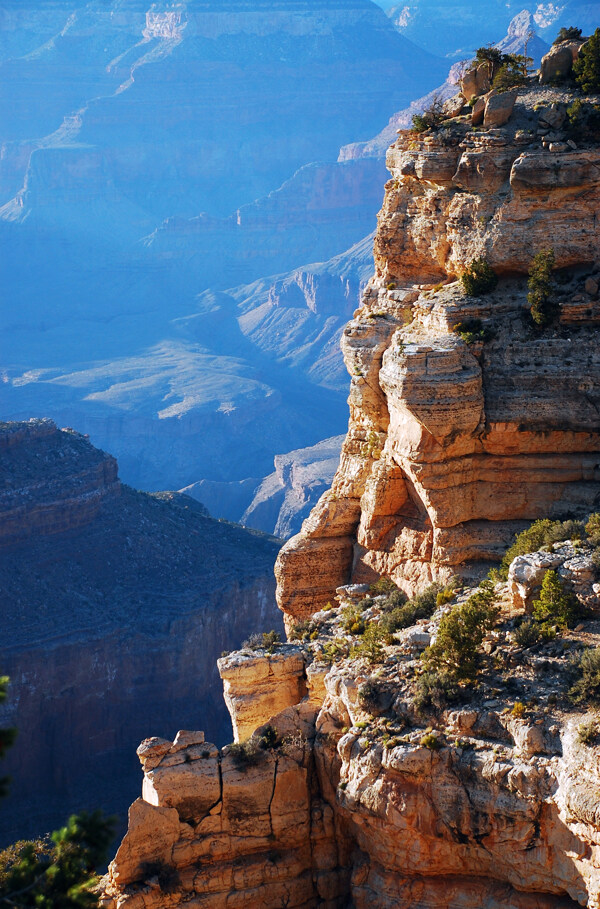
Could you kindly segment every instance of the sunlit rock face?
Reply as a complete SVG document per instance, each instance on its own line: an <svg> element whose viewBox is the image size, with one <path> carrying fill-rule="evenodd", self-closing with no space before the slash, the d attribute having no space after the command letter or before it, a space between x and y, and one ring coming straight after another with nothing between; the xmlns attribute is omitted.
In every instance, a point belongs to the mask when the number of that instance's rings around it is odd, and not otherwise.
<svg viewBox="0 0 600 909"><path fill-rule="evenodd" d="M598 319L596 275L600 272L600 246L592 212L599 200L598 147L591 139L585 146L553 153L534 129L549 113L552 96L538 105L537 87L522 91L508 125L474 135L457 121L447 137L401 135L387 154L391 173L375 239L376 275L363 295L363 306L344 330L342 345L351 380L349 428L336 477L297 535L281 551L277 565L279 604L291 618L305 618L330 601L338 585L389 576L410 594L434 580L445 581L456 572L478 575L499 559L517 531L536 518L583 514L593 509L600 495L598 467ZM556 251L558 321L544 332L535 329L528 313L526 274L535 253L550 243ZM496 290L482 297L466 297L456 279L477 256L484 256L501 278ZM455 328L474 318L484 334L466 340Z"/></svg>
<svg viewBox="0 0 600 909"><path fill-rule="evenodd" d="M170 493L149 496L119 483L116 461L76 431L59 430L51 420L0 424L0 595L3 605L2 672L11 678L9 698L3 706L0 725L13 724L19 728L19 738L2 766L12 776L11 792L2 807L0 844L58 827L71 811L98 805L124 820L126 808L137 793L135 763L128 760L139 739L153 732L172 736L178 723L205 726L219 743L230 740L231 728L222 701L215 661L222 651L237 646L249 633L281 625L275 605L272 572L278 546L274 539L211 519L203 507L188 497Z"/></svg>

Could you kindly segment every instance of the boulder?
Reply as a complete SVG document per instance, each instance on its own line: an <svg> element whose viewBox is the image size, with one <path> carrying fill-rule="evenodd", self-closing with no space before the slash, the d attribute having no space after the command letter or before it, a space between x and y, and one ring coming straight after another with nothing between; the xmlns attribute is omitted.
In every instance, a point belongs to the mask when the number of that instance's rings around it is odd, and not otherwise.
<svg viewBox="0 0 600 909"><path fill-rule="evenodd" d="M517 89L497 94L490 94L486 101L484 116L484 127L489 128L502 126L507 123L511 116L513 111L517 96Z"/></svg>
<svg viewBox="0 0 600 909"><path fill-rule="evenodd" d="M578 57L580 49L585 42L581 40L565 41L551 48L547 55L542 56L539 80L541 84L545 84L554 79L562 79L570 74L574 62Z"/></svg>
<svg viewBox="0 0 600 909"><path fill-rule="evenodd" d="M535 596L539 591L546 572L551 569L555 569L561 565L564 559L560 554L548 552L536 552L530 554L519 556L514 559L509 569L508 578L508 587L512 602L513 608L528 610Z"/></svg>
<svg viewBox="0 0 600 909"><path fill-rule="evenodd" d="M459 116L466 102L465 96L460 92L444 102L443 109L444 116L450 119Z"/></svg>
<svg viewBox="0 0 600 909"><path fill-rule="evenodd" d="M566 118L566 104L559 102L555 102L539 112L538 126L543 129L560 130L564 123Z"/></svg>
<svg viewBox="0 0 600 909"><path fill-rule="evenodd" d="M491 86L489 74L489 65L484 62L468 70L460 80L461 93L468 102L474 97L484 94L490 90Z"/></svg>

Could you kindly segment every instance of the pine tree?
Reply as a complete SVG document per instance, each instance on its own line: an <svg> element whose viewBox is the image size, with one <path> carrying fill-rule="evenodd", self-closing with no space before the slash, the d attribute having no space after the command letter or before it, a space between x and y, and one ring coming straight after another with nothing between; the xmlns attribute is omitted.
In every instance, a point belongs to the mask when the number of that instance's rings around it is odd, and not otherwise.
<svg viewBox="0 0 600 909"><path fill-rule="evenodd" d="M581 48L579 55L573 66L573 72L577 83L585 93L595 93L600 91L600 28L597 28L593 34Z"/></svg>
<svg viewBox="0 0 600 909"><path fill-rule="evenodd" d="M92 889L97 880L95 869L104 862L106 854L114 835L114 819L104 817L100 811L91 814L83 813L72 816L64 827L45 838L34 841L21 841L0 852L0 907L10 909L96 909L99 900ZM15 740L15 729L0 729L0 758ZM0 676L0 702L6 699L9 678Z"/></svg>

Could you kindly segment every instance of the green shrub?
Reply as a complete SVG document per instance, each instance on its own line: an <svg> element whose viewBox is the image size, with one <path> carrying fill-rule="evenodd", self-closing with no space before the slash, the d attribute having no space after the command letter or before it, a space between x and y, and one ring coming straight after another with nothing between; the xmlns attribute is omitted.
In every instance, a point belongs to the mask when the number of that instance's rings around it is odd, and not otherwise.
<svg viewBox="0 0 600 909"><path fill-rule="evenodd" d="M580 28L572 27L562 27L553 42L553 46L568 40L580 39L582 35L582 31Z"/></svg>
<svg viewBox="0 0 600 909"><path fill-rule="evenodd" d="M479 64L484 63L488 63L488 71L490 82L493 82L497 72L505 62L505 55L498 49L494 45L489 45L480 47L476 51L475 62Z"/></svg>
<svg viewBox="0 0 600 909"><path fill-rule="evenodd" d="M383 681L373 678L369 678L359 686L358 697L360 706L373 715L377 715L389 708L391 701L390 692L388 687Z"/></svg>
<svg viewBox="0 0 600 909"><path fill-rule="evenodd" d="M518 718L522 718L526 712L526 708L523 702L517 701L513 706L511 713L514 717Z"/></svg>
<svg viewBox="0 0 600 909"><path fill-rule="evenodd" d="M598 735L599 729L598 722L593 720L581 724L578 726L577 737L580 744L589 745L593 744Z"/></svg>
<svg viewBox="0 0 600 909"><path fill-rule="evenodd" d="M401 592L395 583L390 579L382 575L378 579L377 581L370 585L370 593L373 595L390 594L396 592Z"/></svg>
<svg viewBox="0 0 600 909"><path fill-rule="evenodd" d="M535 621L539 623L542 635L555 626L558 630L563 630L572 625L579 613L577 601L573 594L566 590L557 572L552 569L546 572L543 580L539 597L532 605L532 614Z"/></svg>
<svg viewBox="0 0 600 909"><path fill-rule="evenodd" d="M390 641L392 635L399 630L410 627L421 619L428 618L434 613L437 603L437 596L441 588L438 584L428 586L426 590L407 601L402 601L397 606L398 598L393 593L382 606L384 613L380 619L379 624L382 635L386 640Z"/></svg>
<svg viewBox="0 0 600 909"><path fill-rule="evenodd" d="M427 668L439 672L447 672L457 681L473 680L476 676L480 663L481 657L480 649L486 634L494 626L498 612L495 603L495 595L491 583L483 581L477 592L464 603L454 608L441 619L435 641L422 655Z"/></svg>
<svg viewBox="0 0 600 909"><path fill-rule="evenodd" d="M383 642L384 636L377 622L371 622L367 627L360 642L351 648L351 657L356 658L365 658L369 663L374 664L383 662L385 658L385 652L383 646Z"/></svg>
<svg viewBox="0 0 600 909"><path fill-rule="evenodd" d="M483 327L481 320L474 318L457 323L452 330L460 336L463 341L468 345L470 345L480 341L484 342L488 341L492 337L492 333L489 328Z"/></svg>
<svg viewBox="0 0 600 909"><path fill-rule="evenodd" d="M580 99L575 99L567 109L567 119L566 124L569 135L578 142L584 139L597 139L600 133L600 105L584 101Z"/></svg>
<svg viewBox="0 0 600 909"><path fill-rule="evenodd" d="M593 538L600 533L600 513L591 513L585 525L585 531L589 538Z"/></svg>
<svg viewBox="0 0 600 909"><path fill-rule="evenodd" d="M449 603L456 597L456 592L453 588L449 587L445 587L437 593L436 598L436 606L440 607Z"/></svg>
<svg viewBox="0 0 600 909"><path fill-rule="evenodd" d="M597 28L593 34L580 49L579 55L573 66L573 72L576 82L585 93L593 93L600 92L600 28Z"/></svg>
<svg viewBox="0 0 600 909"><path fill-rule="evenodd" d="M437 735L433 732L427 732L421 737L420 741L420 745L429 749L433 751L441 749L441 744L440 740Z"/></svg>
<svg viewBox="0 0 600 909"><path fill-rule="evenodd" d="M492 87L499 92L502 92L522 85L527 82L527 65L531 58L524 58L520 59L520 55L510 55L513 59L502 64L495 76L493 80Z"/></svg>
<svg viewBox="0 0 600 909"><path fill-rule="evenodd" d="M362 611L359 606L351 605L344 608L341 613L343 621L343 628L347 633L355 635L362 635L365 631L366 627L366 623L362 615Z"/></svg>
<svg viewBox="0 0 600 909"><path fill-rule="evenodd" d="M430 129L436 129L439 124L445 119L444 108L443 109L444 101L442 96L436 93L433 97L430 103L424 110L422 114L415 114L412 118L412 128L414 132L420 133Z"/></svg>
<svg viewBox="0 0 600 909"><path fill-rule="evenodd" d="M518 556L535 552L556 542L560 542L571 539L583 539L584 526L582 522L569 520L564 522L547 519L539 519L515 537L515 541L507 551L502 560L499 572L502 578L506 579L512 561Z"/></svg>
<svg viewBox="0 0 600 909"><path fill-rule="evenodd" d="M600 648L589 648L583 652L575 668L579 677L569 691L569 696L572 701L577 704L589 703L596 704L600 703Z"/></svg>
<svg viewBox="0 0 600 909"><path fill-rule="evenodd" d="M256 651L264 650L271 655L276 648L280 646L281 642L281 638L280 634L273 630L266 632L253 634L241 644L242 649Z"/></svg>
<svg viewBox="0 0 600 909"><path fill-rule="evenodd" d="M498 282L497 276L491 267L482 256L472 261L460 278L460 282L463 292L469 296L480 296L491 292L496 286Z"/></svg>
<svg viewBox="0 0 600 909"><path fill-rule="evenodd" d="M232 743L229 747L229 752L237 769L242 770L249 766L257 765L261 760L263 756L263 751L259 746L257 741L254 737L245 742L239 743Z"/></svg>
<svg viewBox="0 0 600 909"><path fill-rule="evenodd" d="M555 265L555 255L553 249L547 248L539 251L534 257L530 266L528 285L529 292L527 298L530 307L530 311L533 321L538 327L542 328L552 323L559 313L559 306L554 297L554 282L552 278L552 272Z"/></svg>
<svg viewBox="0 0 600 909"><path fill-rule="evenodd" d="M527 618L519 624L513 633L512 637L517 645L526 648L533 646L541 642L543 639L539 624L530 618Z"/></svg>
<svg viewBox="0 0 600 909"><path fill-rule="evenodd" d="M440 672L433 670L427 670L418 677L414 685L413 698L413 705L419 716L432 712L440 712L450 703L456 700L458 693L458 689L455 679L447 672Z"/></svg>

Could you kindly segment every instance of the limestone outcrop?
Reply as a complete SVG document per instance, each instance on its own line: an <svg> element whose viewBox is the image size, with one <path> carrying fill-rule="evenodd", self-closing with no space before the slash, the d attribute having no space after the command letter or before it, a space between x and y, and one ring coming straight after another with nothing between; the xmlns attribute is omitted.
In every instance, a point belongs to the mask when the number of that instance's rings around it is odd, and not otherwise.
<svg viewBox="0 0 600 909"><path fill-rule="evenodd" d="M456 573L473 578L499 559L515 533L535 518L574 515L590 510L600 494L597 454L600 447L600 359L596 289L600 263L600 239L594 213L600 203L600 151L593 143L563 144L567 151L551 152L554 143L564 140L565 102L560 90L526 87L518 96L506 126L473 132L466 117L449 120L438 132L402 133L388 153L389 180L375 240L376 274L363 294L363 304L343 333L342 348L351 379L349 429L332 487L280 554L276 568L279 604L290 623L308 617L331 600L340 583L371 581L384 574L410 593L435 580L444 581ZM541 332L528 323L527 274L534 254L552 244L558 270L555 293L561 324ZM478 257L484 257L501 278L495 291L483 297L466 297L456 278ZM478 325L478 339L461 332L461 325Z"/></svg>
<svg viewBox="0 0 600 909"><path fill-rule="evenodd" d="M144 769L142 796L130 809L129 829L102 884L103 909L159 909L187 905L213 909L248 906L308 909L463 909L569 909L600 906L600 861L597 852L600 770L600 751L592 727L597 716L568 702L574 655L586 646L598 646L599 596L587 597L588 619L558 643L553 640L534 650L515 644L514 632L526 607L513 604L510 581L495 588L500 618L486 641L480 679L455 706L420 708L412 695L419 655L436 634L448 605L391 639L376 664L340 646L357 635L344 629L347 610L356 607L355 588L340 590L338 606L314 616L313 630L300 644L280 646L280 663L297 660L307 684L319 676L322 684L295 704L292 689L282 695L275 716L272 703L259 695L253 720L259 724L251 741L217 750L198 733L180 732L174 742L149 738L137 750ZM254 653L249 671L236 677L238 701L228 698L235 726L241 701L252 696L255 678L268 676L274 655ZM376 595L362 613L367 621L385 615L385 596ZM567 568L573 544L567 541L555 550ZM230 666L245 660L242 652L228 658ZM457 592L459 604L471 591ZM331 657L331 644L338 646L338 657Z"/></svg>

